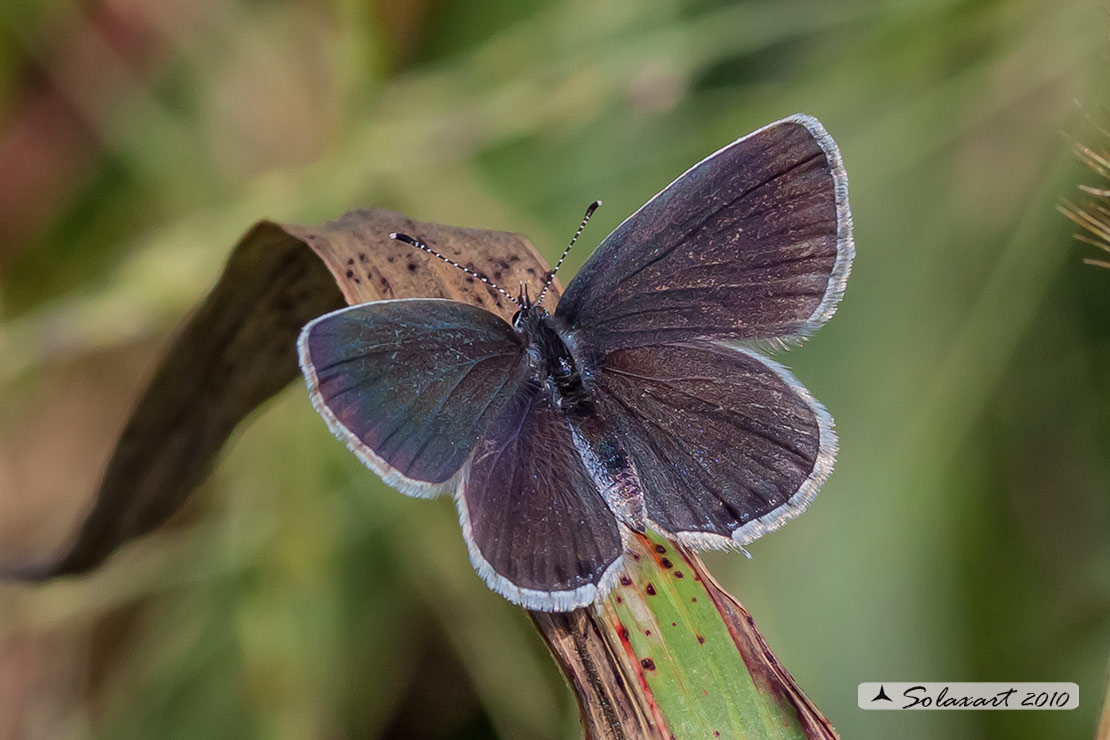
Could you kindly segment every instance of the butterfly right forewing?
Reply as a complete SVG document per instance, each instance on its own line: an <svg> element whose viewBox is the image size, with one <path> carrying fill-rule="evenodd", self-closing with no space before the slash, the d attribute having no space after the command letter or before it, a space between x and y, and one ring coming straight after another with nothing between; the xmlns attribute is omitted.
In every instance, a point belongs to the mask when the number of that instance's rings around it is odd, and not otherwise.
<svg viewBox="0 0 1110 740"><path fill-rule="evenodd" d="M695 339L730 340L787 340L813 332L832 315L840 298L854 254L846 177L836 144L815 119L799 115L769 125L734 142L691 168L626 220L603 241L568 286L555 314L592 345L605 350Z"/></svg>

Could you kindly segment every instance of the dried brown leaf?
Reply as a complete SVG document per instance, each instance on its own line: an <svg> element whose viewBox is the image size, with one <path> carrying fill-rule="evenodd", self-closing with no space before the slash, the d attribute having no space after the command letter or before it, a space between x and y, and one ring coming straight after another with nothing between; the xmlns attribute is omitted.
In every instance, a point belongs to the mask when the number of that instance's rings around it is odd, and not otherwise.
<svg viewBox="0 0 1110 740"><path fill-rule="evenodd" d="M259 221L237 244L215 289L179 331L121 435L87 517L67 549L49 561L5 567L2 574L31 581L86 571L98 565L124 542L152 530L180 508L206 472L236 425L260 404L298 377L295 343L301 327L316 316L344 305L388 298L440 297L469 302L508 317L516 306L477 280L417 249L389 238L390 232L401 231L423 238L429 245L506 285L540 281L547 268L532 246L519 235L424 224L390 211L365 209L349 212L338 220L314 227Z"/></svg>

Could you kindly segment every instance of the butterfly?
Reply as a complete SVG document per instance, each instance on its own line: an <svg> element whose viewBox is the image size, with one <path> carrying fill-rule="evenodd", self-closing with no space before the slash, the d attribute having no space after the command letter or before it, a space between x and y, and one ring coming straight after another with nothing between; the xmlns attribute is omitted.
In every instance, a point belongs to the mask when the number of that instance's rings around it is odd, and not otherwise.
<svg viewBox="0 0 1110 740"><path fill-rule="evenodd" d="M311 400L334 434L387 483L410 496L430 497L453 490L472 565L492 590L529 610L570 611L604 598L620 574L625 541L649 528L693 549L742 547L802 512L831 472L838 445L830 415L785 367L763 353L802 340L831 318L842 296L854 254L847 181L838 147L816 118L796 114L740 138L690 168L607 235L570 283L551 314L540 305L554 272L534 302L525 288L512 300L520 308L510 322L479 307L444 299L382 300L341 309L306 324L297 345ZM440 256L412 236L392 235Z"/></svg>

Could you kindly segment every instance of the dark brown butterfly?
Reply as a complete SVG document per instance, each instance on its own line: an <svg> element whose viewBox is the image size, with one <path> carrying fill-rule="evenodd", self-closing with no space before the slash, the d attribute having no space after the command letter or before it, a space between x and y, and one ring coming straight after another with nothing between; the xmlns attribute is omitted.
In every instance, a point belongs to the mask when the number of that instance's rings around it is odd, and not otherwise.
<svg viewBox="0 0 1110 740"><path fill-rule="evenodd" d="M299 340L300 359L314 405L335 434L389 484L412 496L430 497L453 489L473 566L493 590L531 610L564 611L588 605L606 595L620 571L624 536L649 527L693 548L740 547L803 511L831 471L837 444L829 415L787 369L760 352L769 346L789 344L813 332L831 317L842 295L854 253L846 177L837 146L816 119L798 114L751 133L697 163L627 219L601 243L569 285L552 315L522 292L512 324L476 306L446 300L414 299L381 301L345 308L307 324Z"/></svg>

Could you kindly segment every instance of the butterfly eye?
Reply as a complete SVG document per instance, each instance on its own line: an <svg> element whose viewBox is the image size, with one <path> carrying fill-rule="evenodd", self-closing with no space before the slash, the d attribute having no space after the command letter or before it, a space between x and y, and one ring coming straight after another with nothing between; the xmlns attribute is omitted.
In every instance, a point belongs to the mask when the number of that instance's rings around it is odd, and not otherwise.
<svg viewBox="0 0 1110 740"><path fill-rule="evenodd" d="M512 318L511 323L514 328L519 330L522 329L522 321L521 323L522 311L517 311Z"/></svg>

